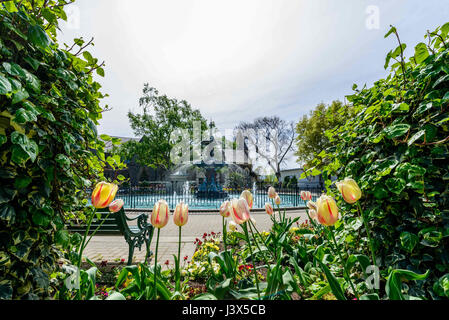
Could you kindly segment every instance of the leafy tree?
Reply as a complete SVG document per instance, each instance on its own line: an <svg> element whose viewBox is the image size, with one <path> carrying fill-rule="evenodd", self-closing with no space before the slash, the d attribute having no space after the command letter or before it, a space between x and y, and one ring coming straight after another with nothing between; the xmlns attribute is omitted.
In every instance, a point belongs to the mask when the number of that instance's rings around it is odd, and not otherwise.
<svg viewBox="0 0 449 320"><path fill-rule="evenodd" d="M207 121L204 119L199 110L193 109L186 100L179 101L176 99L159 94L158 90L145 84L143 90L143 95L139 100L139 104L143 112L142 114L128 112L128 117L135 135L142 137L140 141L128 141L115 151L120 154L123 158L129 160L133 159L138 163L145 166L158 167L169 169L172 165L170 158L170 152L177 141L172 141L170 138L171 133L177 129L185 129L189 131L191 137L193 137L193 126L195 121L200 121L202 130L208 130Z"/></svg>
<svg viewBox="0 0 449 320"><path fill-rule="evenodd" d="M300 121L296 124L296 131L297 135L296 140L297 149L295 155L298 157L297 162L310 166L315 159L322 164L326 163L324 150L331 146L331 142L325 132L331 133L339 127L345 124L346 121L353 116L353 111L351 107L343 104L343 103L337 100L328 105L322 103L318 104L314 110L311 110L309 115L304 115Z"/></svg>
<svg viewBox="0 0 449 320"><path fill-rule="evenodd" d="M60 49L56 39L56 31L59 19L66 19L63 6L70 1L23 1L0 2L0 177L1 181L0 198L0 299L34 299L47 297L51 294L50 275L56 270L60 251L56 245L66 245L69 238L64 226L67 219L74 218L82 219L91 211L87 205L87 189L96 181L103 178L103 167L105 163L104 144L97 136L96 126L103 110L98 101L105 96L100 91L101 85L93 79L92 72L102 73L97 62L84 48L82 39L76 39L71 49Z"/></svg>

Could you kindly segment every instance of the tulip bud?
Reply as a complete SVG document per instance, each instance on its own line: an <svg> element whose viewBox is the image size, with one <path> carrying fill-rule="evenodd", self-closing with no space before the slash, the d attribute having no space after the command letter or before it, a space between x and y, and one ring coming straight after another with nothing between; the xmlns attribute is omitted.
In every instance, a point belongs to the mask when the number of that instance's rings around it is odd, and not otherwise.
<svg viewBox="0 0 449 320"><path fill-rule="evenodd" d="M308 201L307 203L307 207L311 210L316 210L317 208L316 203L312 201Z"/></svg>
<svg viewBox="0 0 449 320"><path fill-rule="evenodd" d="M91 200L92 204L96 208L106 208L113 200L115 196L118 189L118 186L112 183L108 183L103 181L104 182L99 182L95 187L92 193Z"/></svg>
<svg viewBox="0 0 449 320"><path fill-rule="evenodd" d="M278 194L276 193L274 200L274 201L276 205L280 205L281 204L281 200Z"/></svg>
<svg viewBox="0 0 449 320"><path fill-rule="evenodd" d="M224 201L221 205L219 209L220 214L224 217L226 218L230 216L232 208L231 203L230 201Z"/></svg>
<svg viewBox="0 0 449 320"><path fill-rule="evenodd" d="M179 226L180 227L184 226L187 223L188 219L188 204L186 204L181 201L175 208L174 213L174 217L173 217L175 225Z"/></svg>
<svg viewBox="0 0 449 320"><path fill-rule="evenodd" d="M310 209L309 211L309 215L311 219L316 220L317 220L317 213L315 209Z"/></svg>
<svg viewBox="0 0 449 320"><path fill-rule="evenodd" d="M166 201L162 199L155 203L151 216L151 223L154 227L158 228L162 228L168 223L169 217L169 209L168 205Z"/></svg>
<svg viewBox="0 0 449 320"><path fill-rule="evenodd" d="M241 194L241 196L240 197L245 199L247 201L248 205L249 208L251 209L253 205L253 197L252 193L248 190L244 190Z"/></svg>
<svg viewBox="0 0 449 320"><path fill-rule="evenodd" d="M330 226L334 225L339 218L339 214L337 205L335 201L332 197L326 195L322 195L316 202L317 210L317 216L319 223L326 226Z"/></svg>
<svg viewBox="0 0 449 320"><path fill-rule="evenodd" d="M232 206L231 215L235 223L239 224L239 225L246 222L250 217L250 213L248 204L244 198L239 198L241 199L232 199L231 202Z"/></svg>
<svg viewBox="0 0 449 320"><path fill-rule="evenodd" d="M268 196L270 199L274 199L276 195L276 191L274 187L270 186L268 190Z"/></svg>
<svg viewBox="0 0 449 320"><path fill-rule="evenodd" d="M235 231L237 228L237 224L233 221L229 221L229 230L231 231Z"/></svg>
<svg viewBox="0 0 449 320"><path fill-rule="evenodd" d="M121 199L117 199L113 201L109 204L109 210L111 213L115 213L119 211L120 211L124 204L124 201Z"/></svg>
<svg viewBox="0 0 449 320"><path fill-rule="evenodd" d="M265 210L268 215L272 215L274 211L272 205L269 203L265 203Z"/></svg>
<svg viewBox="0 0 449 320"><path fill-rule="evenodd" d="M350 178L346 178L342 181L336 182L336 185L341 194L342 194L343 198L347 203L352 204L359 200L361 197L362 193L356 181Z"/></svg>
<svg viewBox="0 0 449 320"><path fill-rule="evenodd" d="M305 201L313 199L312 198L312 196L310 191L301 191L300 196L301 194L301 199Z"/></svg>

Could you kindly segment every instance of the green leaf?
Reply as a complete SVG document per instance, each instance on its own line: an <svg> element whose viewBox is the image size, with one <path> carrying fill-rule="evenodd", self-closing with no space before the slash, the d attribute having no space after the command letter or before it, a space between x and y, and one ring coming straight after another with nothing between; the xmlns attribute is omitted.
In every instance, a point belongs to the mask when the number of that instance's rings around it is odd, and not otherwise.
<svg viewBox="0 0 449 320"><path fill-rule="evenodd" d="M388 277L385 289L388 296L390 300L406 300L402 292L402 284L401 279L412 280L423 280L427 278L429 274L429 270L424 274L418 274L412 271L403 269L396 269L391 271Z"/></svg>
<svg viewBox="0 0 449 320"><path fill-rule="evenodd" d="M318 259L315 260L320 264L321 268L325 274L333 293L338 300L347 300L344 294L340 284L336 277L332 273L327 266Z"/></svg>
<svg viewBox="0 0 449 320"><path fill-rule="evenodd" d="M410 125L408 124L395 124L397 125L392 125L384 129L385 133L387 138L394 139L392 138L397 138L405 134L409 131L410 127Z"/></svg>
<svg viewBox="0 0 449 320"><path fill-rule="evenodd" d="M419 240L418 236L412 233L404 231L400 235L400 239L402 248L403 248L410 253L411 253L417 244Z"/></svg>
<svg viewBox="0 0 449 320"><path fill-rule="evenodd" d="M8 204L3 204L0 208L0 219L5 221L12 222L10 223L14 222L16 213L15 212L15 208Z"/></svg>
<svg viewBox="0 0 449 320"><path fill-rule="evenodd" d="M0 73L0 94L2 94L2 95L10 93L12 90L11 84L8 79L3 76Z"/></svg>
<svg viewBox="0 0 449 320"><path fill-rule="evenodd" d="M31 177L27 176L22 176L24 177L19 177L15 179L14 183L14 187L17 189L21 189L26 187L30 184L32 180Z"/></svg>
<svg viewBox="0 0 449 320"><path fill-rule="evenodd" d="M409 146L413 144L413 143L419 139L425 134L425 130L421 130L416 133L409 139L407 143Z"/></svg>
<svg viewBox="0 0 449 320"><path fill-rule="evenodd" d="M393 33L396 32L396 28L392 26L391 26L390 30L384 35L384 38L386 38Z"/></svg>
<svg viewBox="0 0 449 320"><path fill-rule="evenodd" d="M21 89L13 95L12 104L15 104L24 100L28 98L29 96L28 92L26 90L22 89Z"/></svg>
<svg viewBox="0 0 449 320"><path fill-rule="evenodd" d="M30 25L28 29L28 39L35 45L42 48L45 48L49 46L51 42L50 39L44 30L38 25Z"/></svg>
<svg viewBox="0 0 449 320"><path fill-rule="evenodd" d="M417 63L420 64L425 60L426 60L429 55L429 53L426 44L422 43L419 43L419 44L415 46L415 52L414 57Z"/></svg>

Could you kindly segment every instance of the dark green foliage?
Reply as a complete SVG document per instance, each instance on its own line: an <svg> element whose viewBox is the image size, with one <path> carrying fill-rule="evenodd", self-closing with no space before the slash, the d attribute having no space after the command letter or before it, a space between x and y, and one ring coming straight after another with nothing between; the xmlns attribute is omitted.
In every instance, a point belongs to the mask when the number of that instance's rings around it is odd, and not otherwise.
<svg viewBox="0 0 449 320"><path fill-rule="evenodd" d="M404 44L387 54L386 68L393 61L391 74L385 79L378 80L371 88L355 89L355 93L347 98L357 114L343 125L327 131L332 146L326 150L326 164L322 174L327 177L326 186L336 190L328 177L335 176L340 180L347 176L354 178L362 189L364 195L360 201L363 209L367 213L375 241L376 256L384 279L389 269L406 269L423 275L429 270L428 278L421 278L402 285L408 296L431 298L447 297L447 275L449 271L449 193L448 189L449 171L449 111L449 23L426 35L429 44L420 43L415 48L415 55L407 61L402 57ZM345 213L343 219L346 226L358 219L354 207L340 201L340 210ZM368 253L367 242L356 243L352 236L349 242ZM388 35L399 37L396 29L392 28ZM348 237L340 226L340 235ZM397 280L390 275L390 284ZM400 290L395 293L402 298Z"/></svg>
<svg viewBox="0 0 449 320"><path fill-rule="evenodd" d="M56 270L59 253L57 245L66 243L67 235L64 226L66 219L75 217L82 220L85 216L84 210L87 200L86 188L94 181L102 177L104 159L104 143L97 138L96 126L103 110L98 101L104 96L99 90L101 86L92 79L91 72L99 67L95 61L86 61L67 50L61 50L56 42L55 33L58 18L66 18L63 9L64 1L20 1L10 1L0 4L0 174L1 183L0 196L0 299L32 299L49 297L50 291L50 275Z"/></svg>

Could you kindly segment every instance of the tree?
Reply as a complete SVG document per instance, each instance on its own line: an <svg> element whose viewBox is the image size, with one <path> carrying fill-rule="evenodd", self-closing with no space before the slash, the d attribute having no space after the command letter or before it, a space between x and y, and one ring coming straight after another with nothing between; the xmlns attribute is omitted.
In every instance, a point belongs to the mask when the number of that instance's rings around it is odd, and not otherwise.
<svg viewBox="0 0 449 320"><path fill-rule="evenodd" d="M330 132L345 124L346 120L353 116L353 112L351 107L345 105L340 101L336 100L329 105L322 103L318 104L314 110L310 111L309 115L304 115L300 121L296 124L296 134L297 132L296 143L297 149L295 154L298 158L296 162L301 163L307 167L313 167L318 159L322 160L320 167L321 167L326 163L325 154L323 151L330 147L330 142L326 132Z"/></svg>
<svg viewBox="0 0 449 320"><path fill-rule="evenodd" d="M253 149L258 156L256 160L265 162L272 170L279 182L280 180L281 165L287 160L287 154L293 149L295 136L294 123L283 120L276 116L272 117L263 117L255 119L253 123L247 122L241 122L235 129L242 132L246 143L248 144L248 147Z"/></svg>
<svg viewBox="0 0 449 320"><path fill-rule="evenodd" d="M205 130L208 128L206 119L204 119L199 110L193 109L186 100L179 101L176 99L167 97L166 95L160 95L157 89L149 86L149 84L144 84L143 95L139 100L139 105L142 109L143 113L139 115L128 111L128 117L135 135L142 137L140 141L129 141L120 146L117 151L124 159L130 160L132 159L141 165L169 169L173 165L170 159L170 151L176 142L171 140L171 133L177 129L187 129L192 137L194 122L198 120L201 124L201 130Z"/></svg>

